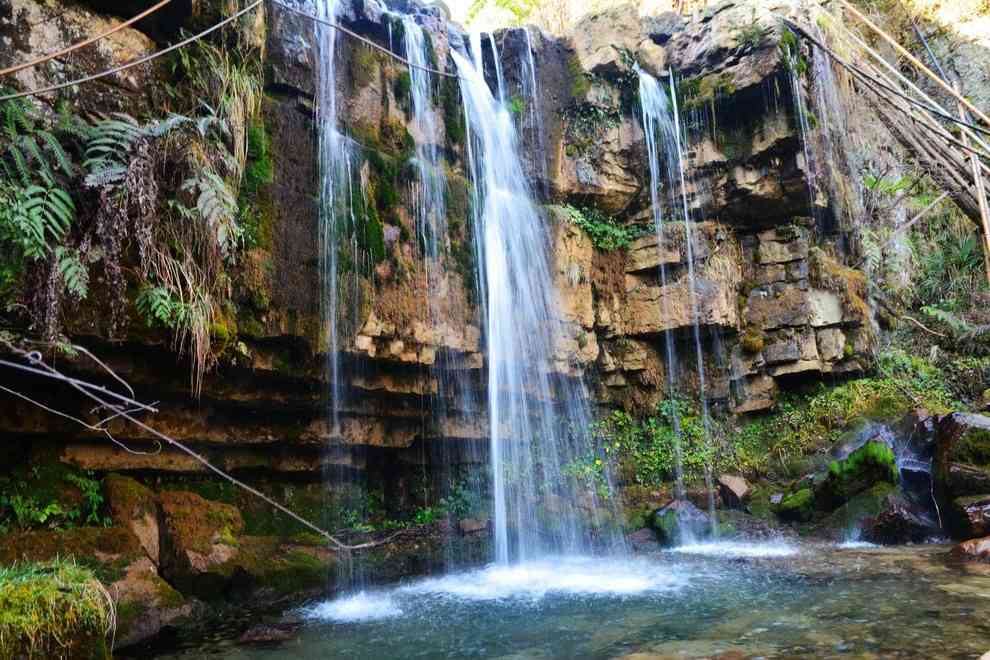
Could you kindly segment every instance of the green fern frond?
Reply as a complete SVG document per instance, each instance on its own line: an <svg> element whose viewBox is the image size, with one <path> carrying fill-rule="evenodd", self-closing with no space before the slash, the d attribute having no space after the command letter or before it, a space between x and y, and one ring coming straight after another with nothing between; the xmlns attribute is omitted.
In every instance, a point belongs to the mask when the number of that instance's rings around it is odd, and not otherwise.
<svg viewBox="0 0 990 660"><path fill-rule="evenodd" d="M39 131L38 135L54 158L56 164L66 176L72 177L75 173L75 168L68 154L62 145L54 135L47 131Z"/></svg>
<svg viewBox="0 0 990 660"><path fill-rule="evenodd" d="M54 253L58 269L65 287L68 292L80 300L84 299L88 294L89 274L87 268L80 258L78 251L67 248L63 246L57 246Z"/></svg>

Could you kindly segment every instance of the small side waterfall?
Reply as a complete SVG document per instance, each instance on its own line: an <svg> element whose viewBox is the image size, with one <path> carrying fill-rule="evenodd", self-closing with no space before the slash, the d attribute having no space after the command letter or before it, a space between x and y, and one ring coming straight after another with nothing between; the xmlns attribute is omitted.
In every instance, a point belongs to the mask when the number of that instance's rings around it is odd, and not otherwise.
<svg viewBox="0 0 990 660"><path fill-rule="evenodd" d="M582 493L562 468L590 453L590 415L583 385L549 372L553 361L556 301L550 265L550 240L545 222L533 202L519 156L516 134L510 111L494 98L481 70L463 55L452 52L459 73L469 135L469 165L475 189L477 251L484 305L489 426L494 498L496 559L500 563L532 559L550 554L587 552L591 549L593 527L604 525L606 545L621 546L621 536L600 517L607 505L594 493ZM480 62L480 53L474 52L474 62Z"/></svg>
<svg viewBox="0 0 990 660"><path fill-rule="evenodd" d="M651 179L650 194L655 229L658 239L658 250L663 253L664 223L660 186L663 179L660 170L660 147L667 155L677 146L672 137L675 133L669 104L657 80L640 69L639 74L639 92ZM683 466L683 449L680 441L682 434L679 411L674 405L672 418L675 434L674 452L675 458L675 497L680 500L685 498ZM667 367L668 387L671 393L675 392L677 365L675 340L672 330L664 333L665 354ZM667 266L661 261L659 268L660 285L665 288L668 284ZM661 303L660 315L668 317L667 300L664 296Z"/></svg>
<svg viewBox="0 0 990 660"><path fill-rule="evenodd" d="M706 442L714 442L707 392L704 356L699 318L698 287L696 278L694 225L688 198L688 184L683 148L685 137L680 120L675 81L672 72L669 83L669 101L659 81L640 69L639 73L639 93L651 178L651 200L659 253L663 255L665 238L664 203L659 190L665 185L668 192L666 203L672 216L679 217L683 229L689 302L691 314L694 359L698 382L698 400ZM676 399L680 395L677 380L677 349L673 329L663 333L668 367L668 386L674 403L671 407L676 441L674 449L676 468L675 498L685 498L681 418ZM715 517L713 476L710 465L704 470L713 535L717 533ZM662 261L659 270L661 288L668 286L669 279L666 266ZM659 312L666 317L665 297Z"/></svg>
<svg viewBox="0 0 990 660"><path fill-rule="evenodd" d="M537 160L536 169L541 177L541 186L545 186L547 180L546 136L540 109L540 92L537 81L536 64L530 27L523 28L526 40L526 56L522 59L523 71L521 77L523 98L527 102L528 114L530 125L530 137L532 157Z"/></svg>
<svg viewBox="0 0 990 660"><path fill-rule="evenodd" d="M329 394L329 423L331 436L339 435L339 412L342 395L338 338L338 300L339 292L338 269L338 219L350 207L346 202L350 194L352 148L350 141L339 132L337 125L336 72L336 30L324 24L316 24L315 30L318 53L317 112L319 165L321 180L319 201L320 221L319 227L321 288L321 315L328 342L327 351ZM319 17L326 22L335 22L338 0L319 0L316 4Z"/></svg>
<svg viewBox="0 0 990 660"><path fill-rule="evenodd" d="M432 102L434 81L431 73L426 70L430 62L427 49L432 47L425 37L425 33L412 16L403 16L403 21L406 56L411 64L409 71L411 82L410 88L416 134L415 163L418 180L415 184L414 200L417 230L426 260L431 289L434 283L436 261L443 250L443 244L446 234L446 219L445 198L446 180L440 156L440 140L435 109Z"/></svg>

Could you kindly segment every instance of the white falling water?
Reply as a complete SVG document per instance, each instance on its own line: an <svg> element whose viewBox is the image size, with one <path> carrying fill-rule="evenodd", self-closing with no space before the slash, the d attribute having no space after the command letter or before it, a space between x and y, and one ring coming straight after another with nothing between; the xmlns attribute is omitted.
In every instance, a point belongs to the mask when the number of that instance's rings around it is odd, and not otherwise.
<svg viewBox="0 0 990 660"><path fill-rule="evenodd" d="M546 141L544 127L539 105L540 94L537 82L535 57L530 28L523 28L526 39L526 57L521 60L524 68L521 78L523 98L527 100L533 145L530 145L530 151L537 164L536 168L541 176L541 184L545 184L547 180Z"/></svg>
<svg viewBox="0 0 990 660"><path fill-rule="evenodd" d="M590 416L582 385L552 375L556 302L550 263L550 246L547 226L533 202L519 156L516 134L510 111L494 98L481 70L456 51L452 55L459 73L469 135L468 159L475 189L477 254L484 302L490 447L493 478L496 560L504 565L511 560L529 560L550 554L587 552L592 545L590 520L603 508L595 493L581 493L562 472L562 468L590 451L588 432ZM617 545L616 535L611 531L604 542ZM471 41L480 46L480 37Z"/></svg>
<svg viewBox="0 0 990 660"><path fill-rule="evenodd" d="M673 115L666 97L657 80L640 69L639 74L639 89L651 184L650 189L652 210L659 251L663 253L664 230L663 205L661 194L661 187L664 176L660 169L662 146L666 155L677 146L672 138L676 131L672 119ZM673 417L674 430L675 480L675 497L682 500L685 496L684 485L680 419L675 407ZM667 331L664 336L668 383L668 387L672 395L675 390L675 377L677 369L676 350L673 334ZM666 287L668 283L666 267L662 262L659 269L661 287ZM667 299L663 296L660 312L661 316L668 316ZM670 181L669 166L667 176Z"/></svg>
<svg viewBox="0 0 990 660"><path fill-rule="evenodd" d="M816 220L820 220L817 202L817 182L819 167L811 141L811 129L803 94L797 62L800 54L791 51L788 45L788 55L792 94L796 117L801 136L805 171L812 213Z"/></svg>
<svg viewBox="0 0 990 660"><path fill-rule="evenodd" d="M692 334L698 382L698 398L707 441L712 442L712 428L707 398L704 356L701 335L694 256L695 239L693 222L688 201L687 180L683 152L683 136L677 103L675 80L671 72L668 98L659 82L645 71L639 70L639 91L651 178L651 200L659 251L664 254L664 232L663 203L660 192L664 186L668 192L667 205L683 224L689 301L692 315ZM672 397L678 396L676 377L676 348L672 332L665 332L665 345L668 367L668 384ZM676 497L684 498L682 448L678 441L675 446L676 480ZM709 495L709 512L715 532L714 495L711 471L709 467L704 474ZM681 436L679 413L675 404L672 416L676 438ZM665 266L660 264L660 286L666 286L668 280ZM662 308L659 313L666 314L666 310Z"/></svg>
<svg viewBox="0 0 990 660"><path fill-rule="evenodd" d="M426 68L430 61L427 50L431 46L425 37L425 33L412 16L403 16L406 55L410 63L411 95L415 125L416 149L415 165L418 174L413 197L420 244L424 246L428 275L435 275L432 261L436 260L443 249L442 239L446 234L445 207L445 195L446 181L440 157L439 136L436 111L432 104L433 76ZM436 283L431 281L431 288Z"/></svg>
<svg viewBox="0 0 990 660"><path fill-rule="evenodd" d="M336 30L322 23L315 23L315 34L318 53L317 118L319 142L320 194L320 222L319 229L321 286L321 312L325 331L328 336L328 379L330 391L330 433L337 436L339 428L338 412L340 408L342 392L338 340L338 306L339 292L338 269L340 225L348 213L351 190L350 180L352 149L350 141L338 131L337 122L336 77ZM319 19L332 23L336 20L337 0L317 0L316 5Z"/></svg>

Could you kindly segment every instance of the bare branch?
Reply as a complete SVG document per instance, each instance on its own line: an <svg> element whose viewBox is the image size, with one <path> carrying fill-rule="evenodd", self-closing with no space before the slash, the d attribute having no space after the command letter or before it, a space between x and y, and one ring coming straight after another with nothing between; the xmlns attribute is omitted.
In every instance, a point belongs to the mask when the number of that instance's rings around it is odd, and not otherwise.
<svg viewBox="0 0 990 660"><path fill-rule="evenodd" d="M4 344L14 354L30 364L22 364L0 359L0 365L65 383L98 404L98 408L116 412L104 421L120 418L128 421L163 442L186 454L213 473L262 500L324 538L339 551L347 552L369 549L389 543L409 530L400 530L381 540L352 545L344 543L330 533L295 513L280 503L215 466L202 456L184 444L153 428L134 416L135 412L158 411L153 406L147 405L82 380L67 376L55 368L44 363L42 356L38 351L27 351L16 346L8 339L0 339L0 343ZM88 428L105 433L110 440L127 449L104 428L92 425L72 416L53 409L7 388L3 389L52 413L72 420ZM109 396L130 404L130 409L107 401L103 396Z"/></svg>

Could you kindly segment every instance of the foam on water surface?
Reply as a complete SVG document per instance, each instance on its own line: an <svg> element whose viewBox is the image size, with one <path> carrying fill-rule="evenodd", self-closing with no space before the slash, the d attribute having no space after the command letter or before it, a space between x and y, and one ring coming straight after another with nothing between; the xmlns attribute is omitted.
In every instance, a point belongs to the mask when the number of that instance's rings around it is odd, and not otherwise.
<svg viewBox="0 0 990 660"><path fill-rule="evenodd" d="M302 613L305 617L319 620L346 623L373 621L401 616L403 612L395 602L393 596L386 592L370 592L362 591L335 600L322 602L312 607L304 609Z"/></svg>
<svg viewBox="0 0 990 660"><path fill-rule="evenodd" d="M704 543L685 544L671 549L668 552L715 557L777 558L788 557L798 554L798 547L783 542L761 543L714 542Z"/></svg>
<svg viewBox="0 0 990 660"><path fill-rule="evenodd" d="M621 560L585 557L547 558L546 559L505 566L493 565L480 570L421 581L402 588L404 593L431 594L455 597L470 600L497 600L514 598L539 599L549 594L596 596L621 596L675 590L687 584L684 574L672 572L670 567L644 560Z"/></svg>
<svg viewBox="0 0 990 660"><path fill-rule="evenodd" d="M426 601L442 602L539 601L548 596L621 597L674 592L690 584L689 576L683 569L643 559L622 560L594 557L558 557L509 565L494 564L481 569L420 580L382 592L362 592L319 604L303 610L303 615L313 619L343 623L373 621L403 616L405 612L421 608Z"/></svg>

